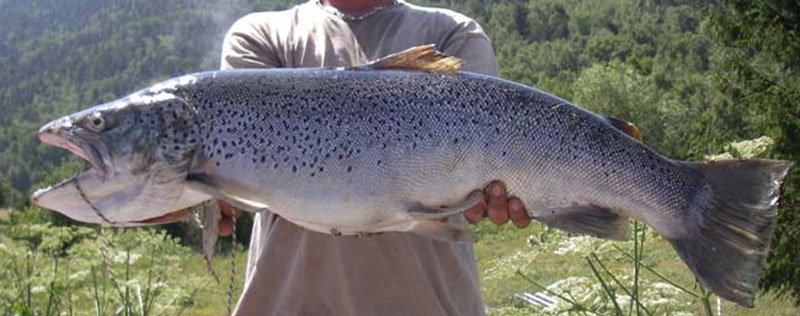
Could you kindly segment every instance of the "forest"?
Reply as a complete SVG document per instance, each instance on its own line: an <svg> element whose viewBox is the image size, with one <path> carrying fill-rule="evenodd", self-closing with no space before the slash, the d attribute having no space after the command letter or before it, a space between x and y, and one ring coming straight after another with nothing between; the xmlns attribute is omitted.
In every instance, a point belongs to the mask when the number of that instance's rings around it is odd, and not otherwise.
<svg viewBox="0 0 800 316"><path fill-rule="evenodd" d="M606 0L411 0L415 4L453 9L477 20L493 42L501 77L547 91L588 109L634 122L643 133L645 143L670 158L698 161L724 152L734 158L742 155L732 143L766 137L771 140L760 157L800 161L800 3L789 0L748 1L744 0ZM301 1L273 0L191 0L168 1L140 0L0 0L0 208L13 210L6 224L0 225L0 238L13 231L13 226L28 223L46 224L52 227L88 229L65 218L33 207L28 198L32 190L52 184L84 166L64 151L40 144L35 131L44 123L65 114L126 95L165 78L218 68L221 38L236 19L249 12L286 9ZM793 168L785 183L772 248L760 284L762 289L785 295L800 304L800 169ZM181 224L165 227L168 234L186 244L191 238ZM248 240L247 220L240 222L240 240ZM82 230L79 239L90 234Z"/></svg>

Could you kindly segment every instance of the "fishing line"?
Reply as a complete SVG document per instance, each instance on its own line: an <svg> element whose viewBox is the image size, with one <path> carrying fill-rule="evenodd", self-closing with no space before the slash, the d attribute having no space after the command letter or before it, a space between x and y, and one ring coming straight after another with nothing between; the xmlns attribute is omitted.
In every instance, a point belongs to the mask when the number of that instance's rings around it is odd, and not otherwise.
<svg viewBox="0 0 800 316"><path fill-rule="evenodd" d="M102 225L97 232L101 240L100 251L102 256L107 277L113 281L115 279L112 269L111 271L110 261L108 255L108 248L110 243L105 234ZM113 225L114 223L110 221L104 216L101 213L92 202L88 199L79 183L79 181L75 181L74 183L78 192L80 196L84 201L105 223L109 225Z"/></svg>
<svg viewBox="0 0 800 316"><path fill-rule="evenodd" d="M229 286L227 296L227 309L228 315L232 315L232 298L234 289L235 275L235 268L236 246L237 241L236 236L236 215L235 213L231 215L232 221L232 231L231 235L232 241L232 245L230 265L230 275Z"/></svg>

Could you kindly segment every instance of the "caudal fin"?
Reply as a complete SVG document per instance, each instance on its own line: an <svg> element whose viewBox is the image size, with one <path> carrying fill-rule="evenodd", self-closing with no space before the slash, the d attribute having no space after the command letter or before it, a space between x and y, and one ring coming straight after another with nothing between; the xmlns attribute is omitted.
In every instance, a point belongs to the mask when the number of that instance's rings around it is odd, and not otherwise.
<svg viewBox="0 0 800 316"><path fill-rule="evenodd" d="M752 308L761 269L767 255L776 217L781 184L793 162L762 159L740 159L738 160L714 161L688 164L703 174L708 184L705 191L694 200L689 221L690 228L688 236L670 240L680 256L703 285L721 297Z"/></svg>

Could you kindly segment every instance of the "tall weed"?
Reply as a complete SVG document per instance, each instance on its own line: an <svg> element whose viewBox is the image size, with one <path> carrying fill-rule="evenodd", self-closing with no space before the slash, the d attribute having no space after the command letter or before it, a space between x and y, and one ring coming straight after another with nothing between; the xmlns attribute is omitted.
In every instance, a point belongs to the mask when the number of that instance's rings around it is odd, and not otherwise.
<svg viewBox="0 0 800 316"><path fill-rule="evenodd" d="M6 227L0 238L0 278L4 284L0 289L0 309L3 315L111 315L140 316L153 315L179 315L186 306L191 304L197 290L203 287L207 279L182 273L181 257L190 255L190 250L160 231L151 229L121 230L106 234L107 238L99 238L96 229L81 227L54 227L48 224L19 224Z"/></svg>

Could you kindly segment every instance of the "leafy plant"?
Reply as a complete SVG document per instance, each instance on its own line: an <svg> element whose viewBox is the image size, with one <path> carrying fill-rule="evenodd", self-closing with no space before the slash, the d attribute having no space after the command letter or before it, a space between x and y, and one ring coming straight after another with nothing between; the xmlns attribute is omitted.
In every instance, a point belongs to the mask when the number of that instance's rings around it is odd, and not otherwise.
<svg viewBox="0 0 800 316"><path fill-rule="evenodd" d="M206 278L182 275L180 265L181 257L188 256L190 249L180 246L176 239L167 237L165 233L150 229L120 231L103 238L98 238L94 229L79 227L54 227L47 224L22 224L11 226L0 239L0 278L9 285L0 288L0 308L4 309L6 315L177 315L191 302L197 289L203 286Z"/></svg>

